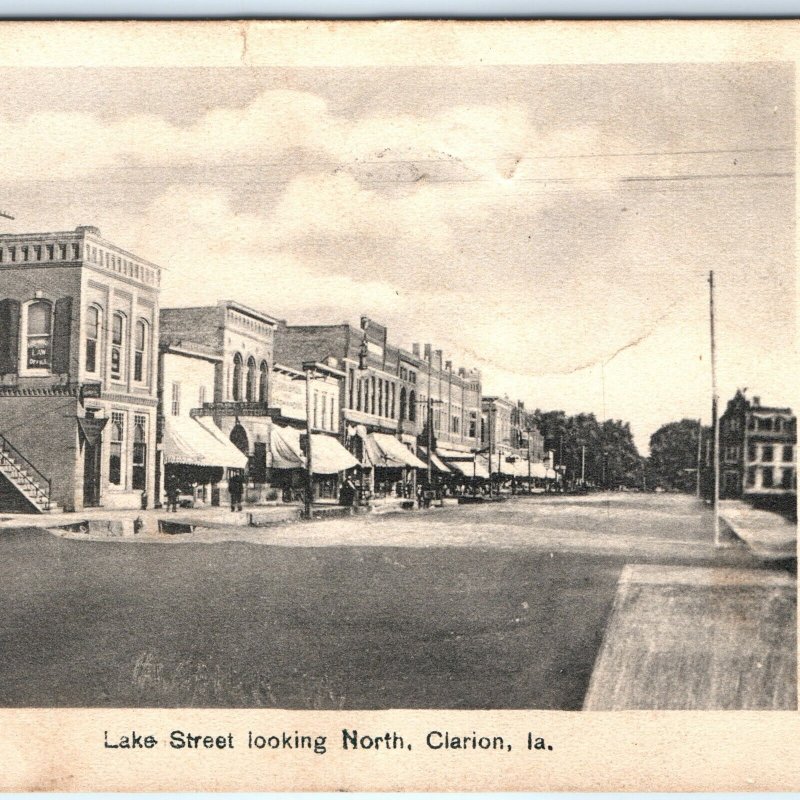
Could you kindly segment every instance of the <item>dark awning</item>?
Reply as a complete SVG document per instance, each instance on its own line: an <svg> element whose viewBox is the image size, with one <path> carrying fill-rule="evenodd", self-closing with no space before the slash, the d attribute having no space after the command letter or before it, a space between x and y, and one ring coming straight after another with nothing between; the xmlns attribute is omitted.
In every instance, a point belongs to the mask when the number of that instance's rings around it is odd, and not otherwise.
<svg viewBox="0 0 800 800"><path fill-rule="evenodd" d="M95 418L77 417L78 427L84 441L90 446L95 446L100 440L102 432L108 421L107 417L100 419Z"/></svg>

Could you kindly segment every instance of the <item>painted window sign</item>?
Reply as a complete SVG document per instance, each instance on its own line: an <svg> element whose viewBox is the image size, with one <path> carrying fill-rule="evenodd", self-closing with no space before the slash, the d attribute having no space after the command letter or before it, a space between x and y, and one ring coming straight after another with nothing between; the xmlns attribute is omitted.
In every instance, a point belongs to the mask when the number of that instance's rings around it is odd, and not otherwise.
<svg viewBox="0 0 800 800"><path fill-rule="evenodd" d="M27 369L49 369L51 361L51 353L52 311L50 303L43 300L29 304L27 319Z"/></svg>

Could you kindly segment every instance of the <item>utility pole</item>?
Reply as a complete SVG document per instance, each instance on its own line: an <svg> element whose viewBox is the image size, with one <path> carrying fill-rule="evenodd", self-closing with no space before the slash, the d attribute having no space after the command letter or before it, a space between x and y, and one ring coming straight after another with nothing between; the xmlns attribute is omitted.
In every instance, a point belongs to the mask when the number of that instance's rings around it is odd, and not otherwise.
<svg viewBox="0 0 800 800"><path fill-rule="evenodd" d="M698 418L698 440L696 466L696 495L698 499L701 497L701 471L702 449L702 420Z"/></svg>
<svg viewBox="0 0 800 800"><path fill-rule="evenodd" d="M429 392L427 400L427 480L428 488L430 489L432 482L432 447L433 443L432 428L433 423L432 414L433 405L431 396Z"/></svg>
<svg viewBox="0 0 800 800"><path fill-rule="evenodd" d="M718 404L717 372L716 353L715 326L714 297L714 273L712 269L709 273L710 333L712 383L712 416L713 438L713 467L714 473L713 496L713 516L714 544L716 548L720 546L719 496L720 492L720 454Z"/></svg>
<svg viewBox="0 0 800 800"><path fill-rule="evenodd" d="M305 369L306 397L306 485L306 490L304 496L304 518L311 520L312 512L313 481L312 460L312 447L311 434L312 430L311 413L311 381L312 369L306 364Z"/></svg>

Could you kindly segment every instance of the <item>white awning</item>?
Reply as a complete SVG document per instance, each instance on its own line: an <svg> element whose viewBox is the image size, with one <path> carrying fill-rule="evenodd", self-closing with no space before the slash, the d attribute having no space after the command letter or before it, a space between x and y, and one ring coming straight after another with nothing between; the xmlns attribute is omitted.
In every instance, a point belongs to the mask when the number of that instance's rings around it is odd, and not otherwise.
<svg viewBox="0 0 800 800"><path fill-rule="evenodd" d="M312 472L316 474L331 474L341 472L359 466L357 459L333 437L325 434L312 434L311 441Z"/></svg>
<svg viewBox="0 0 800 800"><path fill-rule="evenodd" d="M332 436L315 433L311 437L311 455L312 473L317 474L334 474L358 466L359 462ZM301 431L295 428L273 425L271 432L270 446L272 457L272 467L278 469L288 469L305 468L306 461L300 446Z"/></svg>
<svg viewBox="0 0 800 800"><path fill-rule="evenodd" d="M532 477L542 479L547 477L547 471L545 467L542 463L536 462L532 462L531 467L531 473Z"/></svg>
<svg viewBox="0 0 800 800"><path fill-rule="evenodd" d="M390 434L373 433L368 435L365 441L365 448L370 462L373 466L380 467L402 468L408 466L420 469L427 469L427 465L414 455L404 444Z"/></svg>
<svg viewBox="0 0 800 800"><path fill-rule="evenodd" d="M484 456L476 456L475 471L475 476L487 480L491 477L488 468L488 459ZM468 464L465 464L466 467L472 467Z"/></svg>
<svg viewBox="0 0 800 800"><path fill-rule="evenodd" d="M170 416L165 417L164 462L168 463L201 466L243 469L247 467L247 458L216 426L210 419Z"/></svg>
<svg viewBox="0 0 800 800"><path fill-rule="evenodd" d="M271 467L277 469L290 469L303 468L306 464L300 448L299 439L300 432L296 429L272 424L270 434L270 450L272 462Z"/></svg>
<svg viewBox="0 0 800 800"><path fill-rule="evenodd" d="M440 459L435 450L431 455L431 466L440 472L447 473L451 472L447 465ZM422 454L422 459L426 460L428 452L426 447L420 446L419 450Z"/></svg>
<svg viewBox="0 0 800 800"><path fill-rule="evenodd" d="M488 473L484 465L481 461L474 453L438 448L437 453L447 464L452 472L457 472L469 478L475 477L480 478L488 478ZM458 459L453 461L453 458ZM465 461L465 458L470 459Z"/></svg>

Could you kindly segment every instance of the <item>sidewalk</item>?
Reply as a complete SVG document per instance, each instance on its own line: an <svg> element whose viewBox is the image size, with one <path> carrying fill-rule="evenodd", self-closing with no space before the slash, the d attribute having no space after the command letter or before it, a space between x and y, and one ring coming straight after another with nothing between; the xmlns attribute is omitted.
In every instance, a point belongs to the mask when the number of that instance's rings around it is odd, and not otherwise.
<svg viewBox="0 0 800 800"><path fill-rule="evenodd" d="M797 557L797 527L776 513L755 509L741 500L725 500L720 502L720 516L736 536L740 538L751 550L757 556L764 559L776 560Z"/></svg>
<svg viewBox="0 0 800 800"><path fill-rule="evenodd" d="M584 702L584 711L610 711L656 709L705 710L739 709L784 710L796 709L796 580L784 571L630 564L624 568L619 580L614 603Z"/></svg>
<svg viewBox="0 0 800 800"><path fill-rule="evenodd" d="M257 525L274 524L299 518L301 510L298 504L279 504L272 506L246 506L242 512L232 512L225 507L180 508L175 512L169 512L166 508L142 510L130 509L124 510L95 508L74 512L63 512L55 514L10 514L0 516L0 529L31 527L53 529L70 526L105 529L105 536L133 534L134 520L140 520L143 524L140 534L148 536L159 532L159 520L176 525L209 528L224 528L249 526L252 522Z"/></svg>

